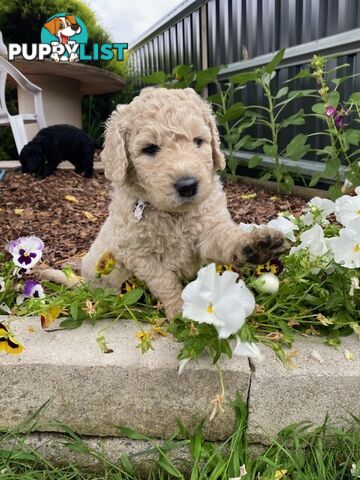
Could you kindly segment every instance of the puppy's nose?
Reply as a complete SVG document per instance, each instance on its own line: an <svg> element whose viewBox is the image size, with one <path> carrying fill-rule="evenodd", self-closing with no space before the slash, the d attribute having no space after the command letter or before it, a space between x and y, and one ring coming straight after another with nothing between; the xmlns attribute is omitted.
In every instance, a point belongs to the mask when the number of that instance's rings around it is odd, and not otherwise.
<svg viewBox="0 0 360 480"><path fill-rule="evenodd" d="M73 31L77 31L79 29L79 25L77 24L71 24L71 28Z"/></svg>
<svg viewBox="0 0 360 480"><path fill-rule="evenodd" d="M198 186L198 182L196 178L194 177L182 177L174 184L175 188L181 197L190 197L194 196L197 192Z"/></svg>

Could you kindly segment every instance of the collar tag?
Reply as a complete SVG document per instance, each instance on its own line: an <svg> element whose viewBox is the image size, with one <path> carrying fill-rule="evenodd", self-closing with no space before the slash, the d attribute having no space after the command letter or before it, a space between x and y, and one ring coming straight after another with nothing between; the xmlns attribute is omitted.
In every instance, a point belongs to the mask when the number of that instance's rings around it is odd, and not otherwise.
<svg viewBox="0 0 360 480"><path fill-rule="evenodd" d="M133 210L134 217L138 224L138 222L142 219L144 210L146 205L144 201L139 199L136 203Z"/></svg>

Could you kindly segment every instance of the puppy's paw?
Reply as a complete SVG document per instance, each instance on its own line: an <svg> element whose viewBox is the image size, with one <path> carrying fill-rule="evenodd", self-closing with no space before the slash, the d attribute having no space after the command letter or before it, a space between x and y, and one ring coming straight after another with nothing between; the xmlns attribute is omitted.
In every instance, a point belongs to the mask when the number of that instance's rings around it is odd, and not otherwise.
<svg viewBox="0 0 360 480"><path fill-rule="evenodd" d="M285 239L282 233L274 229L263 227L265 228L260 228L253 231L250 238L242 248L242 252L245 262L256 264L263 263L286 250L287 246L286 245Z"/></svg>
<svg viewBox="0 0 360 480"><path fill-rule="evenodd" d="M179 299L174 302L165 304L164 307L167 320L170 321L179 313L180 313L182 309L183 303L181 299Z"/></svg>

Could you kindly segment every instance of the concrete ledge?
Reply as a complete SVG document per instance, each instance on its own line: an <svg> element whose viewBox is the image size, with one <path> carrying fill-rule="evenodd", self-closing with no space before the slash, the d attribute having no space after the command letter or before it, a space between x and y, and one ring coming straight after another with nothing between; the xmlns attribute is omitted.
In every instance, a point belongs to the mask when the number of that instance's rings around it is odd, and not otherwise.
<svg viewBox="0 0 360 480"><path fill-rule="evenodd" d="M101 353L96 342L96 331L111 323L103 321L96 328L87 324L76 330L44 332L37 318L16 318L11 321L11 327L17 337L27 348L20 356L0 355L0 428L11 428L27 419L49 400L50 402L41 414L38 430L46 432L62 432L56 421L61 421L80 434L99 437L120 437L119 426L126 426L154 438L168 438L177 431L177 419L181 420L190 431L206 418L205 437L212 441L222 441L234 431L234 417L232 409L228 404L223 414L219 414L211 423L209 419L213 406L210 402L220 390L218 374L207 357L188 364L180 377L177 373L179 345L169 337L156 340L154 344L155 350L142 355L136 347L135 333L141 328L129 321L120 321L106 331L107 344L115 351L111 354ZM337 349L325 346L320 338L297 339L293 349L299 352L293 360L295 368L287 369L278 361L271 350L263 347L264 360L250 365L247 358L237 358L221 363L225 383L227 403L233 400L238 391L249 407L248 437L252 443L268 444L271 436L287 425L295 422L310 421L320 425L328 413L333 424L343 426L348 413L360 415L360 342L356 336L342 338L342 345ZM353 360L345 359L346 350L355 356ZM9 317L0 317L1 322Z"/></svg>
<svg viewBox="0 0 360 480"><path fill-rule="evenodd" d="M259 363L254 362L249 399L249 423L248 428L249 438L252 443L268 444L269 436L273 436L286 426L293 423L308 421L318 425L322 423L327 414L331 423L339 427L348 426L349 414L360 415L360 341L354 334L353 336L341 338L342 344L336 349L325 345L320 339L312 337L305 339L299 338L292 349L298 352L298 356L293 358L294 368L286 369L269 349L263 349L264 359ZM346 351L355 356L353 360L347 360L345 356Z"/></svg>
<svg viewBox="0 0 360 480"><path fill-rule="evenodd" d="M11 321L11 327L17 338L25 345L26 349L20 356L2 355L0 362L0 426L10 428L23 421L50 399L50 403L41 415L40 431L60 431L53 422L58 419L80 434L102 436L120 436L117 426L126 426L152 437L167 438L177 431L177 419L181 420L190 431L197 427L203 418L209 419L213 406L210 402L220 390L218 374L208 359L189 363L180 377L177 372L179 345L169 337L156 340L154 344L155 350L142 355L136 347L137 341L134 334L141 328L130 321L120 321L105 334L113 353L103 354L96 343L96 332L108 323L102 322L95 328L87 324L76 330L46 332L42 330L38 319L18 318ZM238 391L246 401L248 393L251 372L247 358L238 357L221 365L227 390L227 401L234 400ZM233 432L234 416L232 408L228 406L225 412L206 424L206 437L210 440L223 440Z"/></svg>

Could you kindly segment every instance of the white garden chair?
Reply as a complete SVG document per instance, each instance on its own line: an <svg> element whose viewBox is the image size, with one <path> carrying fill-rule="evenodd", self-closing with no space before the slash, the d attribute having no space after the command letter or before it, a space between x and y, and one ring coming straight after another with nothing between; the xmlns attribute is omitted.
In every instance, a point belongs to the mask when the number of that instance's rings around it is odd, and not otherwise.
<svg viewBox="0 0 360 480"><path fill-rule="evenodd" d="M20 154L21 150L28 142L25 126L25 124L33 123L37 123L40 129L47 127L43 109L42 94L42 89L32 83L16 68L12 64L2 57L0 57L0 126L10 126L15 142L18 154ZM20 113L17 115L11 115L8 110L6 105L5 92L7 74L14 79L18 86L28 93L32 94L34 98L35 113Z"/></svg>

